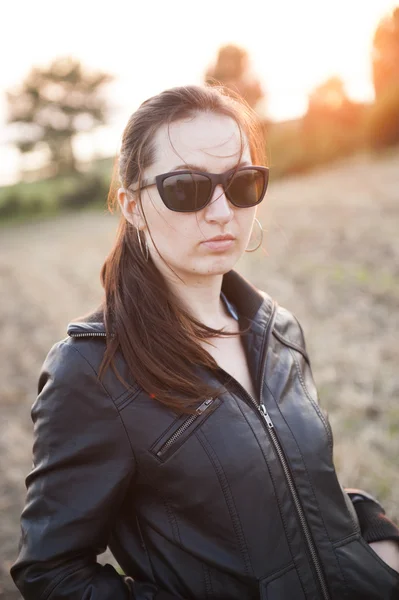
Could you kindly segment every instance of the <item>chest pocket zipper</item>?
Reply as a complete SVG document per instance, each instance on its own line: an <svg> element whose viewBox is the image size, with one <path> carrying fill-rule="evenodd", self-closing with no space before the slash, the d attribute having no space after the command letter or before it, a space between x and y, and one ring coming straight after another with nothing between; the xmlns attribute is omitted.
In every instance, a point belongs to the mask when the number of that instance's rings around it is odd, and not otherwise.
<svg viewBox="0 0 399 600"><path fill-rule="evenodd" d="M161 441L161 445L158 444L153 450L158 458L163 458L168 451L183 435L190 427L196 421L208 410L212 412L211 408L216 407L217 403L215 398L208 398L196 410L196 412L188 416L178 427L165 441Z"/></svg>

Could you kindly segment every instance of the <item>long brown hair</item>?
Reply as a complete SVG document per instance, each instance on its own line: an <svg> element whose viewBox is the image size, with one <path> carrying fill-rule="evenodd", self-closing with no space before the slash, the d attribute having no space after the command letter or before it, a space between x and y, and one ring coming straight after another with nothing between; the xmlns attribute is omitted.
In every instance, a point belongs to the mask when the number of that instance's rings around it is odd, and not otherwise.
<svg viewBox="0 0 399 600"><path fill-rule="evenodd" d="M167 285L162 275L149 256L147 262L140 249L137 232L133 225L122 214L114 245L102 268L101 280L105 293L103 308L105 325L107 333L107 346L100 370L100 378L110 365L120 380L126 384L116 370L114 359L116 352L120 350L135 381L152 397L165 405L183 412L191 412L199 402L217 394L218 390L206 383L201 375L201 368L217 370L217 363L199 342L212 336L233 335L206 326L190 315ZM119 208L116 177L125 189L142 179L144 170L153 163L155 150L153 142L154 136L160 126L193 116L199 112L211 112L230 117L239 125L242 146L244 133L248 141L253 164L261 164L263 157L263 136L256 116L246 104L214 87L186 86L167 90L145 101L130 118L123 133L121 148L117 165L119 171L111 184L108 205L111 212ZM142 210L141 199L138 195L139 204Z"/></svg>

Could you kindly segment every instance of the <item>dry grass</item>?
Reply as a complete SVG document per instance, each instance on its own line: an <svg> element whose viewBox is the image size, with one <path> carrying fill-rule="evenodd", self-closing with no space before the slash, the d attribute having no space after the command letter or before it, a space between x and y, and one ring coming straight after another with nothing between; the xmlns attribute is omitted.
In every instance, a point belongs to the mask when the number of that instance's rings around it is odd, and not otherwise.
<svg viewBox="0 0 399 600"><path fill-rule="evenodd" d="M363 157L305 177L293 178L271 185L268 197L258 214L266 230L264 250L245 257L238 268L256 285L262 288L295 313L303 324L322 405L329 411L335 438L335 459L342 484L362 487L379 496L390 515L399 520L399 488L398 467L399 445L399 346L398 342L399 322L399 152L392 152L379 159ZM111 217L90 212L1 230L0 244L0 316L2 360L0 364L2 431L0 442L2 453L1 493L0 596L12 600L19 597L8 575L8 570L15 557L19 531L18 523L25 496L24 480L31 466L31 425L29 411L35 397L38 373L44 357L54 341L65 336L65 326L70 319L89 310L100 298L99 269L113 239L117 221Z"/></svg>

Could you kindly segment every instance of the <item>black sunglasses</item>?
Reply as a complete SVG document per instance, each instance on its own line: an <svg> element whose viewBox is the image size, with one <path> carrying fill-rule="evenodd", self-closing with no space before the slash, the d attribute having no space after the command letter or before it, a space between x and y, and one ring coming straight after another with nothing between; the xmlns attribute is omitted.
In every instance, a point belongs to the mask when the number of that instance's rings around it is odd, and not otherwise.
<svg viewBox="0 0 399 600"><path fill-rule="evenodd" d="M233 205L239 208L246 208L255 206L263 200L267 189L269 177L269 169L265 167L252 165L235 168L220 174L189 170L183 170L173 171L159 175L154 178L142 180L140 187L137 183L128 188L134 191L156 184L161 198L165 205L171 210L179 212L194 212L202 209L211 201L216 186L220 184L223 188L226 196Z"/></svg>

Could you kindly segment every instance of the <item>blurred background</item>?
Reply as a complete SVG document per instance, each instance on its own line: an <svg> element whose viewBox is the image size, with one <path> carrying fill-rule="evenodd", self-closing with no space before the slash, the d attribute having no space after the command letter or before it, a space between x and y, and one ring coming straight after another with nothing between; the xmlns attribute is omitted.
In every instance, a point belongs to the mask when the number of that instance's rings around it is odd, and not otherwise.
<svg viewBox="0 0 399 600"><path fill-rule="evenodd" d="M20 598L7 573L17 554L20 515L25 499L24 480L31 466L32 427L30 417L40 367L53 342L65 336L67 323L97 305L102 296L98 272L113 242L118 219L106 212L106 200L122 133L130 114L148 97L174 85L217 82L241 94L257 112L263 124L266 154L271 171L271 186L258 214L266 232L262 250L242 258L237 269L297 315L303 325L322 406L329 412L335 439L335 461L342 485L364 488L380 498L389 516L399 521L399 109L399 3L386 0L315 0L239 3L203 0L199 8L180 0L142 3L113 0L112 5L71 0L65 5L43 0L32 3L16 0L0 10L3 27L0 39L0 397L2 416L0 498L0 598ZM112 560L106 553L99 561Z"/></svg>

